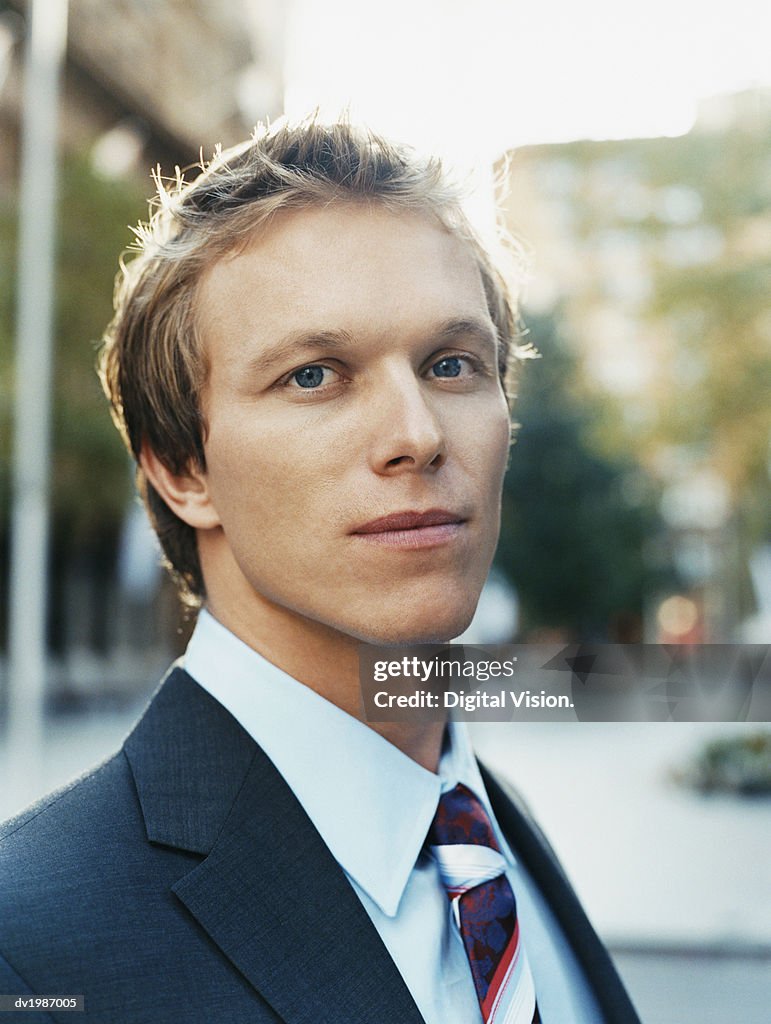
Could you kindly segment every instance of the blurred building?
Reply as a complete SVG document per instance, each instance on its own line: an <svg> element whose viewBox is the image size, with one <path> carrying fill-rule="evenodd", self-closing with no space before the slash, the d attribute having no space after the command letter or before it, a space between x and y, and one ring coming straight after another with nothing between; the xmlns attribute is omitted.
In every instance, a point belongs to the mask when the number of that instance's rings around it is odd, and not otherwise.
<svg viewBox="0 0 771 1024"><path fill-rule="evenodd" d="M209 153L216 143L231 144L243 138L258 119L279 114L283 105L283 56L285 7L277 0L179 0L70 0L67 55L62 100L61 138L65 146L79 151L95 146L94 158L106 174L145 173L152 162L185 164L197 160L201 147ZM5 82L0 93L0 129L5 143L0 156L0 181L10 181L18 161L18 130L21 101L21 68L28 4L20 0L1 0L0 5L0 81Z"/></svg>
<svg viewBox="0 0 771 1024"><path fill-rule="evenodd" d="M158 554L133 503L129 466L94 374L94 347L111 315L112 284L121 250L131 241L130 225L147 216L146 198L154 191L150 173L158 164L166 177L181 167L194 177L200 159L210 159L217 145L229 146L244 139L258 120L279 115L282 109L285 6L277 0L70 0L66 56L61 85L59 134L61 158L58 249L49 614L50 693L64 695L132 689L154 679L183 641L186 626L171 588L158 566ZM6 649L15 300L13 286L18 199L24 47L31 5L20 0L0 0L0 311L0 703L2 699L3 653Z"/></svg>
<svg viewBox="0 0 771 1024"><path fill-rule="evenodd" d="M693 130L682 137L575 143L522 148L508 155L505 208L508 229L533 247L534 266L525 306L538 315L553 315L580 355L585 373L578 385L609 406L608 430L597 439L600 445L630 451L663 487L662 512L670 527L673 557L702 626L695 632L713 641L735 639L742 620L756 611L759 599L746 566L768 532L770 414L768 392L771 325L767 299L771 289L771 90L754 90L705 101Z"/></svg>

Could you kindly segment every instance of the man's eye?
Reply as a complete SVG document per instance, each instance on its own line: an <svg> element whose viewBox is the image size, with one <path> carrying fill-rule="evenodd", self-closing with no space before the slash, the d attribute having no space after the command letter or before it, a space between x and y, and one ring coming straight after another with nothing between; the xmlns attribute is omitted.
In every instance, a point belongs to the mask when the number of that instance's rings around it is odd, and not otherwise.
<svg viewBox="0 0 771 1024"><path fill-rule="evenodd" d="M463 367L463 360L459 357L454 356L443 358L433 365L431 369L436 377L445 378L450 378L457 377L461 374Z"/></svg>
<svg viewBox="0 0 771 1024"><path fill-rule="evenodd" d="M334 372L327 368L319 365L310 365L300 369L292 374L291 379L296 382L298 386L304 389L312 389L317 388L325 382L325 375Z"/></svg>

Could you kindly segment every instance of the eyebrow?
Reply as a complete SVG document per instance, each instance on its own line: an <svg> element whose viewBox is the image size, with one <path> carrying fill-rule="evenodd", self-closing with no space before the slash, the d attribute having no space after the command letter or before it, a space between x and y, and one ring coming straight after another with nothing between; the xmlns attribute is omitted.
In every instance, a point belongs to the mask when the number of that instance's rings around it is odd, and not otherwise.
<svg viewBox="0 0 771 1024"><path fill-rule="evenodd" d="M267 372L289 360L301 357L303 352L323 348L332 352L351 347L356 339L344 330L301 330L288 333L266 351L258 353L249 363L249 370L260 373Z"/></svg>
<svg viewBox="0 0 771 1024"><path fill-rule="evenodd" d="M267 373L276 367L302 357L303 352L312 352L322 348L329 352L337 352L355 347L356 337L343 329L325 330L300 330L288 333L266 351L260 352L249 364L248 370L253 373ZM426 339L442 343L452 342L462 337L472 337L495 351L497 344L497 334L492 322L473 318L454 318L438 325L425 332Z"/></svg>
<svg viewBox="0 0 771 1024"><path fill-rule="evenodd" d="M453 341L461 337L472 337L495 350L497 346L497 333L492 322L473 318L462 318L446 321L435 334L436 340L447 341Z"/></svg>

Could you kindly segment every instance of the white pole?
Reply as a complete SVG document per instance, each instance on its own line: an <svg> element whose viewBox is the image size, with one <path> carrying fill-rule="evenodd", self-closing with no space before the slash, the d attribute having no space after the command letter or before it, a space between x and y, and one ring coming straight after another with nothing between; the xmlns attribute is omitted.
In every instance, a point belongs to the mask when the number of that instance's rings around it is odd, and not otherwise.
<svg viewBox="0 0 771 1024"><path fill-rule="evenodd" d="M11 527L8 728L11 771L25 798L36 795L41 770L46 664L47 553L49 529L49 477L56 217L58 91L66 44L67 0L31 0L24 71L17 298L16 382L13 460L13 506Z"/></svg>

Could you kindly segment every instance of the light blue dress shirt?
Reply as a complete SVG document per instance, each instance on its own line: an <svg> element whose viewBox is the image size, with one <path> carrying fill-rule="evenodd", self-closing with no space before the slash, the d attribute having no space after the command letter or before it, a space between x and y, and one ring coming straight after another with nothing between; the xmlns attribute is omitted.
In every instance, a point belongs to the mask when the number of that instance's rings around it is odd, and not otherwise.
<svg viewBox="0 0 771 1024"><path fill-rule="evenodd" d="M516 896L521 930L533 975L543 1024L596 1024L602 1017L572 951L540 893L509 848L496 822L463 723L450 722L438 774L427 771L366 725L283 672L237 638L204 610L200 614L184 659L185 670L234 716L266 753L287 782L350 881L401 974L427 1024L478 1024L482 1019L465 951L436 864L422 849L441 794L462 781L484 802L508 865L507 873Z"/></svg>

